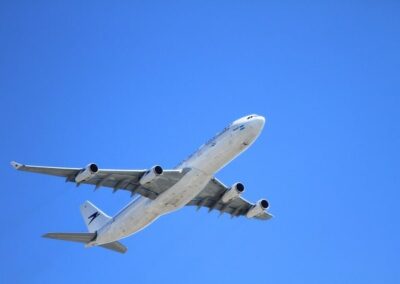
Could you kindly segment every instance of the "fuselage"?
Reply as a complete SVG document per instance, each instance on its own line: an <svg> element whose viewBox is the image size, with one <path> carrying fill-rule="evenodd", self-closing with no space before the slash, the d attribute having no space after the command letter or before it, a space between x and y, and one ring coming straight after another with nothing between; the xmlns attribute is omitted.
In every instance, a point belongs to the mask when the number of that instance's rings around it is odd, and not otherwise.
<svg viewBox="0 0 400 284"><path fill-rule="evenodd" d="M159 196L154 200L143 197L138 197L132 201L124 208L108 223L97 232L97 238L87 245L91 246L103 244L115 241L133 234L141 230L161 216L174 211L183 207L200 193L218 171L249 147L255 140L261 132L264 126L265 120L262 116L254 115L250 115L236 120L204 144L195 152L177 166L176 169L191 169L178 182Z"/></svg>

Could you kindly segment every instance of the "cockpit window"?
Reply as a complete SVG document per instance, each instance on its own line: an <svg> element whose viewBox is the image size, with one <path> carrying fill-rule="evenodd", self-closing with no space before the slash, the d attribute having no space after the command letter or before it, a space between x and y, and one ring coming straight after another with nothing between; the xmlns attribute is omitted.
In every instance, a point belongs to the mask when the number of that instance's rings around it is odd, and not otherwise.
<svg viewBox="0 0 400 284"><path fill-rule="evenodd" d="M251 115L247 117L247 121L248 120L254 117L254 115Z"/></svg>

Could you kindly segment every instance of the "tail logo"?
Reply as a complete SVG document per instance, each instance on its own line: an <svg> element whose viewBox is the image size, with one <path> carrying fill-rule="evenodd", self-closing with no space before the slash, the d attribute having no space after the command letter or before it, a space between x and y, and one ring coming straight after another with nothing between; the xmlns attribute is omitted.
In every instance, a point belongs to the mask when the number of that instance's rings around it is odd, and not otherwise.
<svg viewBox="0 0 400 284"><path fill-rule="evenodd" d="M94 219L100 215L100 213L96 211L96 212L89 216L88 219L90 219L89 224L94 221Z"/></svg>

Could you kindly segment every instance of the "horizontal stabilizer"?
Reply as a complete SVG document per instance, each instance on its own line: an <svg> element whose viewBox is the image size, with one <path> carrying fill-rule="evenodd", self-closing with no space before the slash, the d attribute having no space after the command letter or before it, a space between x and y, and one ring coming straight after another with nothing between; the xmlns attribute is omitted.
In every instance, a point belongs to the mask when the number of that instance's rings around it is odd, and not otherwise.
<svg viewBox="0 0 400 284"><path fill-rule="evenodd" d="M76 242L88 244L96 238L96 233L48 233L42 236L45 238L48 238L60 240ZM121 253L125 253L127 250L127 248L119 242L115 241L116 242L106 243L108 244L98 245L101 247Z"/></svg>
<svg viewBox="0 0 400 284"><path fill-rule="evenodd" d="M101 247L115 251L121 253L125 253L127 250L127 248L119 242L115 241L115 242L108 243L103 245L100 245Z"/></svg>
<svg viewBox="0 0 400 284"><path fill-rule="evenodd" d="M96 233L48 233L42 236L45 238L48 238L61 240L77 242L84 243L88 243L96 238Z"/></svg>

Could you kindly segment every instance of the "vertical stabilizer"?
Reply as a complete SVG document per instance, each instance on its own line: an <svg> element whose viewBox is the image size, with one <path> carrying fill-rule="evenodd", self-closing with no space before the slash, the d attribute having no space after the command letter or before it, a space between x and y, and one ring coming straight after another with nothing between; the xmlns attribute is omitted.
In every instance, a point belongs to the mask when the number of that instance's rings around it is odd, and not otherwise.
<svg viewBox="0 0 400 284"><path fill-rule="evenodd" d="M84 220L89 232L92 233L96 232L98 230L111 220L111 217L106 214L90 202L88 201L87 201L83 204L82 204L80 208L82 216Z"/></svg>

